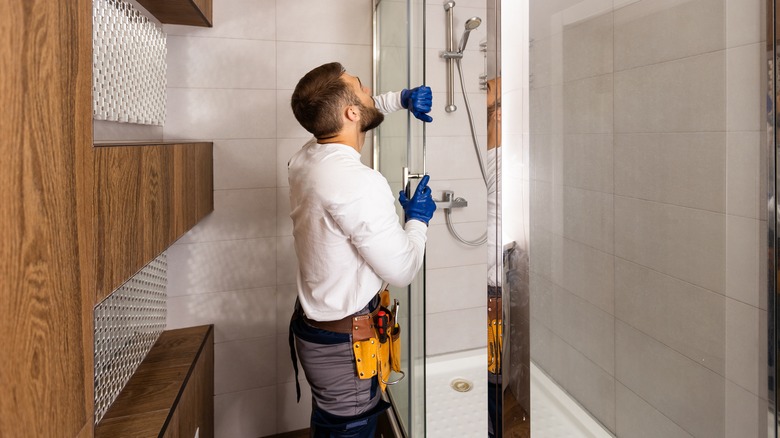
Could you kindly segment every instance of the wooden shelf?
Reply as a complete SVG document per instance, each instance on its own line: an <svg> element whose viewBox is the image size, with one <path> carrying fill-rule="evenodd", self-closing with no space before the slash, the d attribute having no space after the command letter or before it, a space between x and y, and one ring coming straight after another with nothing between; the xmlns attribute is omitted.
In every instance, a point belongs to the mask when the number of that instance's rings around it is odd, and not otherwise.
<svg viewBox="0 0 780 438"><path fill-rule="evenodd" d="M212 27L212 0L139 0L137 1L161 22L167 24L175 24L208 27Z"/></svg>
<svg viewBox="0 0 780 438"><path fill-rule="evenodd" d="M95 207L94 225L96 302L100 301L161 253L205 216L213 210L213 163L212 142L199 143L105 144L93 148L95 184L92 203Z"/></svg>
<svg viewBox="0 0 780 438"><path fill-rule="evenodd" d="M95 438L124 436L141 437L192 437L197 429L201 438L210 438L214 436L213 410L214 372L213 325L164 331L153 347L95 429Z"/></svg>

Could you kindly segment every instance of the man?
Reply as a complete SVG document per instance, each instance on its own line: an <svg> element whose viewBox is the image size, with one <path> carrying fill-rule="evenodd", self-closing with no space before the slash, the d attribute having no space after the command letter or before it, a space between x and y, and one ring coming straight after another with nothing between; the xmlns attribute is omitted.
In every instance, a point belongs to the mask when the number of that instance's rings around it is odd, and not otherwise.
<svg viewBox="0 0 780 438"><path fill-rule="evenodd" d="M409 200L402 191L399 199L405 211L406 221L402 229L395 212L394 199L386 179L378 172L360 163L360 154L367 132L382 123L385 113L407 108L419 119L430 122L431 92L426 86L373 98L357 77L348 74L340 63L329 63L311 70L298 83L291 99L292 112L301 125L315 136L291 158L288 167L295 248L299 263L298 282L298 301L291 325L291 352L296 365L293 332L298 356L311 388L313 403L311 426L313 437L373 437L378 416L387 406L380 398L379 382L376 376L362 378L358 375L352 341L356 320L367 320L376 313L379 300L377 294L385 283L408 285L422 265L428 223L435 209L426 175Z"/></svg>

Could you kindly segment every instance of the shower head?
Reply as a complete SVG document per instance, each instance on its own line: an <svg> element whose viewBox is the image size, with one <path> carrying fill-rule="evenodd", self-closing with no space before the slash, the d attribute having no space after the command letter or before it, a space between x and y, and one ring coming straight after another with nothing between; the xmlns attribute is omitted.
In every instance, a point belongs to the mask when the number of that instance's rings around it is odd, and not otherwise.
<svg viewBox="0 0 780 438"><path fill-rule="evenodd" d="M467 20L465 24L465 28L468 32L469 31L473 30L480 26L481 22L481 18L475 16Z"/></svg>
<svg viewBox="0 0 780 438"><path fill-rule="evenodd" d="M481 23L481 18L475 16L475 17L470 18L466 21L465 25L465 29L460 41L458 48L458 53L462 53L465 49L468 39L470 32L475 29L479 27Z"/></svg>

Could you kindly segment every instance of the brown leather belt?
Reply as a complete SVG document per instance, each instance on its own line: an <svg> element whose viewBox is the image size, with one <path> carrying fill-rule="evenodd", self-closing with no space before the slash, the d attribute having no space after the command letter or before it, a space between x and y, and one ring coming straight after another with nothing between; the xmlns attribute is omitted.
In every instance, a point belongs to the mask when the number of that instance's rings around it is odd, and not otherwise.
<svg viewBox="0 0 780 438"><path fill-rule="evenodd" d="M353 341L368 339L375 336L373 329L374 327L374 318L380 310L380 306L378 305L369 313L357 315L353 314L339 320L331 321L316 321L309 318L302 312L301 313L305 323L313 327L320 329L337 333L349 334L353 334Z"/></svg>

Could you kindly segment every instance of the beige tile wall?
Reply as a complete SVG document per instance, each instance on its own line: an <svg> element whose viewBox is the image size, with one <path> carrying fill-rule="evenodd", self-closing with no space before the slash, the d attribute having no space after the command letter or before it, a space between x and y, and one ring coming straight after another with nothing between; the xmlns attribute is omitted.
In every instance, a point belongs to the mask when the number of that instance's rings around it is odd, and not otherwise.
<svg viewBox="0 0 780 438"><path fill-rule="evenodd" d="M531 196L531 328L532 358L607 427L621 437L715 437L766 436L766 303L763 265L766 252L764 120L765 101L762 0L643 1L613 2L613 8L598 2L531 2L530 100Z"/></svg>

